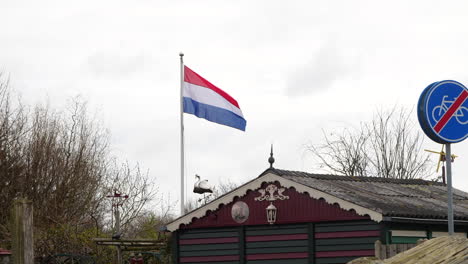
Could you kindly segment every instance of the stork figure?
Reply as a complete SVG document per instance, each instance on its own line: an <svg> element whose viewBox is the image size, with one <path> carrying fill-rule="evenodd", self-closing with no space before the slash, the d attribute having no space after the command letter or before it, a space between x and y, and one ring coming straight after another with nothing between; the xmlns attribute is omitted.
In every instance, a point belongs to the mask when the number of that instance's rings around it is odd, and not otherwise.
<svg viewBox="0 0 468 264"><path fill-rule="evenodd" d="M213 193L213 192L210 185L208 184L208 180L201 180L199 175L195 175L195 177L197 180L194 185L194 187L193 192L196 193L200 194L209 193Z"/></svg>

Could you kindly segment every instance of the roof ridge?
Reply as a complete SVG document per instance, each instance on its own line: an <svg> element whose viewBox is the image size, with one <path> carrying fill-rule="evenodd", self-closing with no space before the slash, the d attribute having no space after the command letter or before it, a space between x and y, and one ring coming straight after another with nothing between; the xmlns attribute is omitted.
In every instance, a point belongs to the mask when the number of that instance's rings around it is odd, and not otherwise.
<svg viewBox="0 0 468 264"><path fill-rule="evenodd" d="M277 169L275 168L266 170L262 175L270 171L275 172L280 176L288 175L289 176L308 177L320 179L325 180L332 180L355 181L363 181L378 182L400 184L425 185L445 186L445 184L441 182L437 182L423 179L404 179L388 178L373 176L352 176L331 174L317 173L312 173L300 171Z"/></svg>

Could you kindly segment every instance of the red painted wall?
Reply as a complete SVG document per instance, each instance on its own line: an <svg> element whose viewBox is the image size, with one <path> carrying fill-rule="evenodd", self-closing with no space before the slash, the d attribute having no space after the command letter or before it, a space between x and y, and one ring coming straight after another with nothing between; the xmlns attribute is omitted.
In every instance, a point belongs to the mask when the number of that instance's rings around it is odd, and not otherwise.
<svg viewBox="0 0 468 264"><path fill-rule="evenodd" d="M298 193L294 188L289 188L282 193L290 198L286 200L277 200L273 202L277 209L277 220L275 224L282 224L308 222L339 221L352 220L369 220L370 216L361 216L352 211L347 211L342 209L337 205L332 205L328 204L323 200L313 199L307 194ZM240 198L236 197L233 202L226 205L222 205L215 212L210 212L205 216L199 219L195 219L187 226L181 226L181 229L188 228L225 227L230 226L253 225L263 225L268 224L266 216L266 207L271 203L267 201L255 201L254 198L261 195L258 190L248 191L246 195ZM231 216L231 206L238 201L243 201L248 205L250 214L248 219L244 223L239 224L234 221ZM260 189L263 189L271 183L263 183ZM275 185L279 187L281 186L276 182Z"/></svg>

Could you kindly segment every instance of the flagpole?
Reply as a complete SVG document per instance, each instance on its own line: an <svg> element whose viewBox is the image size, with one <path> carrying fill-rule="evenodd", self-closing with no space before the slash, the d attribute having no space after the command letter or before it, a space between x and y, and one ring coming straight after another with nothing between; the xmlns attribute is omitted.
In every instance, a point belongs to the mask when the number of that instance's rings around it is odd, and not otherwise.
<svg viewBox="0 0 468 264"><path fill-rule="evenodd" d="M183 110L183 93L184 71L184 65L183 58L184 54L181 52L179 53L180 59L180 79L181 77L180 84L180 144L181 150L180 154L181 164L180 172L181 176L180 184L180 193L181 191L180 200L180 216L184 215L184 205L185 201L184 192L184 133Z"/></svg>

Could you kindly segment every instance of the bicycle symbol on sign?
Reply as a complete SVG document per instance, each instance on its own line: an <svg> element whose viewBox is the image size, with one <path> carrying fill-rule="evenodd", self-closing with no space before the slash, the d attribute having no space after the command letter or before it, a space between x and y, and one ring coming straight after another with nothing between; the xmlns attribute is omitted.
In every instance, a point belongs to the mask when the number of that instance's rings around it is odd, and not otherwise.
<svg viewBox="0 0 468 264"><path fill-rule="evenodd" d="M452 100L448 100L448 95L445 95L442 100L441 105L435 107L432 112L432 116L435 121L439 121L444 114L448 111L449 107L453 104L455 100L451 101ZM468 123L468 108L463 106L460 106L459 108L453 115L460 124L464 125Z"/></svg>

